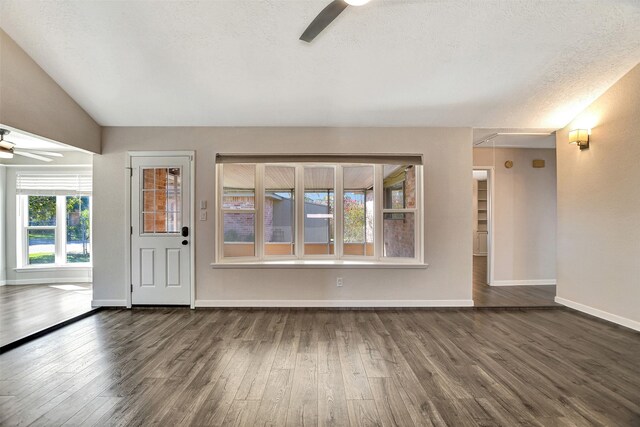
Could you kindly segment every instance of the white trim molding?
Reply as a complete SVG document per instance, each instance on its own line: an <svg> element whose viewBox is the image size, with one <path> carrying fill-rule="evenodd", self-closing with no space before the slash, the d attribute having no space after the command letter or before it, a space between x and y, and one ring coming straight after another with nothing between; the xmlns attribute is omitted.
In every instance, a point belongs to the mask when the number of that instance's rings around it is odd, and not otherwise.
<svg viewBox="0 0 640 427"><path fill-rule="evenodd" d="M292 260L290 261L261 261L244 263L240 262L214 263L210 264L212 268L217 269L313 269L424 269L428 268L429 264L401 263L369 262L335 260L317 261L309 260Z"/></svg>
<svg viewBox="0 0 640 427"><path fill-rule="evenodd" d="M125 170L125 187L124 191L125 197L124 213L125 221L125 230L132 230L132 207L131 203L133 167L132 163L134 157L188 157L190 173L189 175L190 208L189 226L191 231L190 236L190 308L195 309L196 277L195 263L196 227L196 181L195 158L196 152L193 150L184 150L180 151L128 151L127 154ZM132 242L132 234L127 232L125 242L124 260L127 280L124 284L127 297L123 304L120 304L119 300L103 300L109 303L103 306L111 306L113 302L117 307L122 305L128 308L132 308L132 256L131 252Z"/></svg>
<svg viewBox="0 0 640 427"><path fill-rule="evenodd" d="M528 286L539 285L537 286L544 285L556 285L556 279L537 279L533 280L495 280L489 284L492 286Z"/></svg>
<svg viewBox="0 0 640 427"><path fill-rule="evenodd" d="M301 308L305 307L340 308L372 308L413 307L417 308L424 307L473 307L473 300L195 300L195 307L205 308L258 307L292 307Z"/></svg>
<svg viewBox="0 0 640 427"><path fill-rule="evenodd" d="M557 303L576 310L617 324L640 332L640 322L636 321L614 314L589 306L556 296L554 300Z"/></svg>
<svg viewBox="0 0 640 427"><path fill-rule="evenodd" d="M55 284L78 283L91 283L91 277L70 277L68 278L42 278L20 279L6 280L6 285L22 285L45 284Z"/></svg>
<svg viewBox="0 0 640 427"><path fill-rule="evenodd" d="M118 300L112 300L107 299L103 300L92 300L91 302L91 306L94 307L123 307L123 308L127 306L127 301L126 299Z"/></svg>

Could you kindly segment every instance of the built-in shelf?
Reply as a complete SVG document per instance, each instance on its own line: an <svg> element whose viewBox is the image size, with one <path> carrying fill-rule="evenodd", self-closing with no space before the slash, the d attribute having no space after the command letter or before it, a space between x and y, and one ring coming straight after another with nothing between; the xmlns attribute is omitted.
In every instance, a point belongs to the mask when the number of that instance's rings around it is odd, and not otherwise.
<svg viewBox="0 0 640 427"><path fill-rule="evenodd" d="M477 181L475 187L474 215L475 219L474 246L474 255L486 255L487 251L488 223L488 192L487 181Z"/></svg>

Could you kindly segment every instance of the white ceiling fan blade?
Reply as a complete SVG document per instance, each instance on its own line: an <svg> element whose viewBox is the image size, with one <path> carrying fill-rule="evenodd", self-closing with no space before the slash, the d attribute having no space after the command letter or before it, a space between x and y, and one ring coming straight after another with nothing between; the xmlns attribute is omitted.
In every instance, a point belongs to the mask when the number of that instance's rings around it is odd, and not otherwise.
<svg viewBox="0 0 640 427"><path fill-rule="evenodd" d="M9 149L13 148L15 145L15 144L6 140L0 140L0 147L3 147Z"/></svg>
<svg viewBox="0 0 640 427"><path fill-rule="evenodd" d="M35 150L24 148L19 149L24 151L22 152L27 152L40 155L54 157L63 157L63 154L58 152L54 152Z"/></svg>
<svg viewBox="0 0 640 427"><path fill-rule="evenodd" d="M50 162L53 160L51 159L46 157L31 153L22 151L18 151L14 150L13 152L15 155L19 155L32 158L35 159L46 162Z"/></svg>

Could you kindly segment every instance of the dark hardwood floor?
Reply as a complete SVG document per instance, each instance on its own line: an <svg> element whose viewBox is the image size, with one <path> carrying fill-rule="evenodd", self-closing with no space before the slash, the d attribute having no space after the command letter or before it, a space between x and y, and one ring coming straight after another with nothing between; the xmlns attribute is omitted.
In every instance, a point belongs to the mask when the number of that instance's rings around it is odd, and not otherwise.
<svg viewBox="0 0 640 427"><path fill-rule="evenodd" d="M0 347L41 330L92 310L91 305L91 284L77 284L29 285L10 285L0 286Z"/></svg>
<svg viewBox="0 0 640 427"><path fill-rule="evenodd" d="M106 310L0 355L0 425L159 425L163 426L184 425L379 425L588 426L628 426L640 424L640 334L567 310L318 310L228 310L136 309Z"/></svg>
<svg viewBox="0 0 640 427"><path fill-rule="evenodd" d="M545 285L543 286L534 285L530 286L491 286L487 285L487 256L473 256L473 293L474 305L477 307L490 307L494 308L503 307L561 307L560 304L555 303L554 299L556 295L556 286Z"/></svg>

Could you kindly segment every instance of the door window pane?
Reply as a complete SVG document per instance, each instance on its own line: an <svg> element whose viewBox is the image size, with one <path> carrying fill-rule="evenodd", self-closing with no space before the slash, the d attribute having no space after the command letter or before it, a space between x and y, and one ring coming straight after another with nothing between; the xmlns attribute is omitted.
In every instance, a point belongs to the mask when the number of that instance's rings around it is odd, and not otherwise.
<svg viewBox="0 0 640 427"><path fill-rule="evenodd" d="M413 258L415 255L415 220L414 213L383 213L384 257L392 257Z"/></svg>
<svg viewBox="0 0 640 427"><path fill-rule="evenodd" d="M27 233L28 255L28 264L32 265L37 264L55 264L55 229L28 229Z"/></svg>
<svg viewBox="0 0 640 427"><path fill-rule="evenodd" d="M294 193L295 183L295 168L283 166L265 166L264 230L265 255L294 255L295 215Z"/></svg>
<svg viewBox="0 0 640 427"><path fill-rule="evenodd" d="M28 226L56 226L56 196L28 196Z"/></svg>
<svg viewBox="0 0 640 427"><path fill-rule="evenodd" d="M304 196L304 227L305 255L325 255L334 253L334 214L335 210L334 201L334 169L330 167L305 167L304 174L305 191Z"/></svg>
<svg viewBox="0 0 640 427"><path fill-rule="evenodd" d="M237 212L225 212L223 216L224 234L223 257L238 257L255 256L255 213Z"/></svg>
<svg viewBox="0 0 640 427"><path fill-rule="evenodd" d="M373 194L374 170L372 166L351 166L343 168L344 188L344 198L343 202L344 216L344 234L343 251L345 255L373 256L374 252L374 199Z"/></svg>
<svg viewBox="0 0 640 427"><path fill-rule="evenodd" d="M255 209L255 164L225 164L223 167L223 184L224 188L223 201L223 209Z"/></svg>
<svg viewBox="0 0 640 427"><path fill-rule="evenodd" d="M89 197L85 196L79 197L66 196L66 259L67 263L85 263L90 262L91 247L90 236L90 222Z"/></svg>
<svg viewBox="0 0 640 427"><path fill-rule="evenodd" d="M142 177L143 181L142 200L142 229L144 233L176 233L180 231L181 225L181 207L182 203L181 192L181 168L144 168Z"/></svg>

